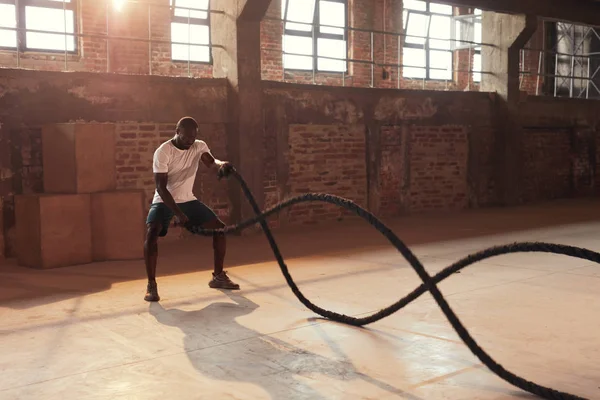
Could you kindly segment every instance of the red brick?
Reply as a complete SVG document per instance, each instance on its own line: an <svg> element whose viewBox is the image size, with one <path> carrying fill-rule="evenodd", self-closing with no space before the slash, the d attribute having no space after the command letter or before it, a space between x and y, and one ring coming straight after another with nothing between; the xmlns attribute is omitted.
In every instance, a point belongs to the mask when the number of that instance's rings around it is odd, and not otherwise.
<svg viewBox="0 0 600 400"><path fill-rule="evenodd" d="M570 182L573 159L571 155L570 132L566 130L555 130L549 129L540 131L524 131L523 137L524 155L524 176L523 199L527 202L564 197L572 191Z"/></svg>
<svg viewBox="0 0 600 400"><path fill-rule="evenodd" d="M289 157L289 173L292 178L290 182L290 195L298 195L307 192L321 192L334 194L342 197L349 198L365 207L367 201L366 197L367 189L365 154L366 148L364 126L308 125L291 125L289 133L290 152ZM310 204L297 206L290 212L286 223L313 223L347 218L348 214L338 207L331 205ZM356 141L357 146L345 146L348 140ZM330 145L314 145L318 141L330 142Z"/></svg>
<svg viewBox="0 0 600 400"><path fill-rule="evenodd" d="M400 199L392 194L400 183L407 188L400 192L401 196L406 198L400 200L405 208L410 211L451 210L465 209L468 205L468 185L467 176L468 154L468 143L466 127L451 127L452 131L458 130L460 132L444 133L450 127L430 126L413 126L406 140L410 141L408 158L405 162L403 156L392 153L393 157L387 165L386 169L392 169L393 174L387 173L394 178L392 183L385 182L386 186L393 186L386 190L387 196L381 199L388 204L396 204ZM407 175L399 175L397 164L399 162L411 170L407 181L403 178ZM403 149L392 149L387 151L406 154Z"/></svg>

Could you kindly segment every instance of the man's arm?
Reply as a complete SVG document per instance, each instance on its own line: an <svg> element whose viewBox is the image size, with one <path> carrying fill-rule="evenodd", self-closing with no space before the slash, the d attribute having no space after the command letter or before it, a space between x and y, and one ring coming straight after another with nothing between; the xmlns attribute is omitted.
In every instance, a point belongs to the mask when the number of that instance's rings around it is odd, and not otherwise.
<svg viewBox="0 0 600 400"><path fill-rule="evenodd" d="M207 167L215 170L216 171L217 171L224 165L228 163L214 158L213 156L210 152L206 152L201 155L201 160L204 164Z"/></svg>
<svg viewBox="0 0 600 400"><path fill-rule="evenodd" d="M167 188L168 177L167 173L156 173L154 174L157 191L163 202L166 206L170 208L183 224L187 221L187 217L179 208L173 198L172 195Z"/></svg>

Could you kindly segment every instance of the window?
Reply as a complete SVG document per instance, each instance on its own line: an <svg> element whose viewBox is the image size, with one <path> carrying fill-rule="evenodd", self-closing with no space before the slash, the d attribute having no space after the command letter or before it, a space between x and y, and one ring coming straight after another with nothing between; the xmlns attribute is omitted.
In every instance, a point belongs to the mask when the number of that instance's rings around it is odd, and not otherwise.
<svg viewBox="0 0 600 400"><path fill-rule="evenodd" d="M347 68L347 39L346 35L347 17L347 0L282 0L282 18L285 24L283 39L283 64L285 69L326 71L331 72L345 72Z"/></svg>
<svg viewBox="0 0 600 400"><path fill-rule="evenodd" d="M197 62L210 63L212 60L210 48L210 35L209 0L171 0L172 17L171 28L171 58L176 61Z"/></svg>
<svg viewBox="0 0 600 400"><path fill-rule="evenodd" d="M481 82L482 60L481 50L481 46L474 47L473 63L472 67L473 73L473 82ZM482 43L482 10L476 8L474 12L476 18L474 22L474 42L480 44Z"/></svg>
<svg viewBox="0 0 600 400"><path fill-rule="evenodd" d="M17 33L15 30L3 29L1 28L10 28L14 29L17 27L16 8L14 3L8 3L0 2L0 47L7 48L17 48Z"/></svg>
<svg viewBox="0 0 600 400"><path fill-rule="evenodd" d="M438 80L452 80L452 64L453 60L451 48L451 31L453 10L452 6L433 3L428 1L412 0L405 0L403 13L404 29L406 35L403 50L403 76L407 78L414 78Z"/></svg>
<svg viewBox="0 0 600 400"><path fill-rule="evenodd" d="M550 76L546 80L545 89L546 93L553 93L555 97L562 97L594 99L600 99L600 29L592 26L578 25L566 22L556 22L547 25L548 36L547 51L544 62Z"/></svg>
<svg viewBox="0 0 600 400"><path fill-rule="evenodd" d="M482 32L482 10L476 8L472 14L462 15L454 17L453 45L453 50L471 50L467 52L473 56L469 64L472 73L473 82L481 82L482 61L481 54Z"/></svg>
<svg viewBox="0 0 600 400"><path fill-rule="evenodd" d="M18 0L0 0L0 47L5 48L16 49L18 44L21 50L73 52L76 50L75 28L76 0Z"/></svg>

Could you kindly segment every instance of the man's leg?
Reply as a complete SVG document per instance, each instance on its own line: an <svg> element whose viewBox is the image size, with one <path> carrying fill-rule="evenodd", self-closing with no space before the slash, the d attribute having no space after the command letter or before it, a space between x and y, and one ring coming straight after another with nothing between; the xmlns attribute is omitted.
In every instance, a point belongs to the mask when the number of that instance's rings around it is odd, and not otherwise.
<svg viewBox="0 0 600 400"><path fill-rule="evenodd" d="M214 288L236 290L241 287L237 284L232 282L223 269L226 250L226 238L224 234L214 234L213 239L214 267L213 278L209 283L209 287ZM222 229L225 225L211 209L200 201L195 201L183 204L181 209L188 217L193 225L198 225L205 229Z"/></svg>
<svg viewBox="0 0 600 400"><path fill-rule="evenodd" d="M147 291L144 300L154 302L161 300L158 294L156 279L156 270L158 254L158 238L167 234L169 224L173 214L162 204L156 205L152 205L147 220L147 228L144 246L144 254L146 270L148 280Z"/></svg>
<svg viewBox="0 0 600 400"><path fill-rule="evenodd" d="M226 252L226 238L224 234L214 234L213 237L214 265L214 274L219 275L223 272L224 260ZM209 222L202 225L203 229L220 229L226 225L218 219L214 219Z"/></svg>

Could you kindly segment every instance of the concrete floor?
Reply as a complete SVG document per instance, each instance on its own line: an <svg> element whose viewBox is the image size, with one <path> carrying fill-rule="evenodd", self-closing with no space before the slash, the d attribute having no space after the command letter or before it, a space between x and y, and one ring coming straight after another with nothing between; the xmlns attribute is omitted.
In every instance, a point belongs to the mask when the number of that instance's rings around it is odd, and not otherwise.
<svg viewBox="0 0 600 400"><path fill-rule="evenodd" d="M478 362L454 332L428 293L389 319L358 329L318 319L299 303L288 288L262 236L231 237L228 263L230 275L243 286L241 292L229 293L208 289L212 247L206 238L191 237L163 241L159 263L161 303L149 305L142 300L145 285L142 261L103 263L45 271L30 270L6 263L0 267L0 399L427 399L513 399L532 398L496 377ZM494 258L467 269L439 285L452 307L483 348L509 370L535 382L591 399L600 398L600 266L588 262L554 255L522 254ZM353 222L326 228L307 228L294 232L275 232L293 274L306 296L323 307L356 316L379 310L412 290L420 283L412 268L369 227ZM576 245L600 251L600 201L564 201L541 206L499 210L482 210L455 215L416 216L392 221L391 226L414 250L432 274L474 250L514 241L537 240Z"/></svg>

